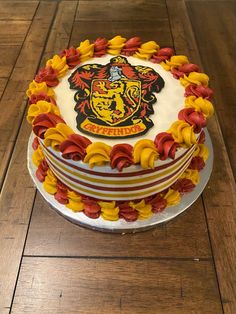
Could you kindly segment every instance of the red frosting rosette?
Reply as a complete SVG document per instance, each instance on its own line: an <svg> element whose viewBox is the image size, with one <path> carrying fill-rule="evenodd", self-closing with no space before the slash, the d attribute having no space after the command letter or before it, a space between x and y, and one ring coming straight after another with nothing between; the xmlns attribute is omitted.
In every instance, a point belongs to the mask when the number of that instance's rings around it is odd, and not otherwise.
<svg viewBox="0 0 236 314"><path fill-rule="evenodd" d="M189 179L185 178L180 178L182 179L178 179L171 187L173 190L177 190L178 192L182 194L185 193L190 192L195 188L195 184Z"/></svg>
<svg viewBox="0 0 236 314"><path fill-rule="evenodd" d="M127 41L126 42L124 46L121 51L121 55L122 54L126 56L132 56L137 50L138 52L138 49L141 45L141 39L138 37L134 37L132 38Z"/></svg>
<svg viewBox="0 0 236 314"><path fill-rule="evenodd" d="M150 60L154 63L160 63L171 58L171 57L174 53L174 50L171 48L163 48L159 50L159 51L152 55L151 59Z"/></svg>
<svg viewBox="0 0 236 314"><path fill-rule="evenodd" d="M198 170L199 171L203 169L205 165L205 163L202 157L198 156L194 156L196 157L193 157L190 164L188 168L195 170Z"/></svg>
<svg viewBox="0 0 236 314"><path fill-rule="evenodd" d="M72 134L68 136L68 139L61 143L60 147L59 148L62 154L62 157L66 159L71 159L75 161L82 160L83 160L86 154L86 150L87 146L91 144L91 141L87 138L78 134Z"/></svg>
<svg viewBox="0 0 236 314"><path fill-rule="evenodd" d="M148 201L148 203L152 205L152 212L157 213L161 212L166 208L167 204L167 200L163 198L162 194L160 193L157 194Z"/></svg>
<svg viewBox="0 0 236 314"><path fill-rule="evenodd" d="M132 155L133 148L131 145L127 144L117 144L113 146L113 147L110 154L111 165L112 169L117 168L120 173L124 167L128 167L134 163Z"/></svg>
<svg viewBox="0 0 236 314"><path fill-rule="evenodd" d="M200 97L204 98L208 100L212 98L213 94L213 90L210 88L205 86L199 85L195 85L191 84L186 87L184 96L186 97L190 96L194 95L192 96Z"/></svg>
<svg viewBox="0 0 236 314"><path fill-rule="evenodd" d="M35 80L37 83L41 83L44 82L50 87L54 87L58 85L59 83L59 81L57 77L58 71L54 69L50 66L46 66L45 68L41 68L37 75L35 76Z"/></svg>
<svg viewBox="0 0 236 314"><path fill-rule="evenodd" d="M157 148L158 154L159 152L160 158L161 160L165 160L169 157L173 159L175 158L175 154L177 149L179 146L179 144L175 142L173 137L170 133L164 132L160 132L156 137L154 141L154 143Z"/></svg>
<svg viewBox="0 0 236 314"><path fill-rule="evenodd" d="M44 158L39 165L37 170L36 171L36 175L37 179L41 182L44 182L45 178L47 174L47 171L49 167L45 158Z"/></svg>
<svg viewBox="0 0 236 314"><path fill-rule="evenodd" d="M100 206L95 200L87 198L83 198L82 200L84 204L84 209L83 211L85 215L91 218L95 219L99 217L101 212L101 210Z"/></svg>
<svg viewBox="0 0 236 314"><path fill-rule="evenodd" d="M44 135L48 128L50 128L54 127L59 123L65 123L63 119L56 115L51 113L45 113L47 114L42 113L44 114L40 114L34 119L33 124L33 131L36 135L42 139L44 139Z"/></svg>
<svg viewBox="0 0 236 314"><path fill-rule="evenodd" d="M207 123L206 119L203 114L202 112L195 111L195 109L193 108L185 108L180 111L178 115L179 120L183 120L190 124L194 126L194 131L195 133L199 133L203 127L205 127Z"/></svg>
<svg viewBox="0 0 236 314"><path fill-rule="evenodd" d="M32 143L32 147L34 151L35 150L37 149L39 145L39 141L37 137L35 137Z"/></svg>
<svg viewBox="0 0 236 314"><path fill-rule="evenodd" d="M99 37L100 38L97 38L94 42L94 57L100 57L106 54L106 50L108 45L108 43L107 39Z"/></svg>
<svg viewBox="0 0 236 314"><path fill-rule="evenodd" d="M185 76L183 75L187 75L192 72L199 72L200 70L199 66L195 64L189 63L188 64L184 64L180 66L177 68L172 68L171 71L172 75L173 73L174 78L179 79L179 78Z"/></svg>
<svg viewBox="0 0 236 314"><path fill-rule="evenodd" d="M205 132L202 130L198 139L198 144L204 144L205 140Z"/></svg>
<svg viewBox="0 0 236 314"><path fill-rule="evenodd" d="M47 95L43 92L42 92L38 94L32 94L29 99L29 105L34 104L36 104L38 101L43 100L53 104L56 105L56 102L54 98Z"/></svg>
<svg viewBox="0 0 236 314"><path fill-rule="evenodd" d="M139 215L138 211L131 207L128 202L125 202L118 205L119 209L119 217L124 219L129 222L134 221L136 221L138 219L138 215Z"/></svg>
<svg viewBox="0 0 236 314"><path fill-rule="evenodd" d="M68 200L67 195L68 189L65 184L64 184L60 181L58 179L57 184L57 191L54 195L54 198L60 203L64 205L68 203Z"/></svg>
<svg viewBox="0 0 236 314"><path fill-rule="evenodd" d="M80 53L77 49L72 46L73 47L71 47L60 52L59 56L62 57L66 56L66 62L70 69L74 68L76 66L80 63Z"/></svg>

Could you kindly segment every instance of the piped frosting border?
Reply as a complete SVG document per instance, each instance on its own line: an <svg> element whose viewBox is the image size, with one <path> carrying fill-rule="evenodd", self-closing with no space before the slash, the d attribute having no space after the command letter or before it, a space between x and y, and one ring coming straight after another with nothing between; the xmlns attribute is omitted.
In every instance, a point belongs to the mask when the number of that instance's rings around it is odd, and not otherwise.
<svg viewBox="0 0 236 314"><path fill-rule="evenodd" d="M134 164L140 164L143 169L153 169L157 159L162 160L169 158L175 159L176 150L180 147L188 148L197 142L196 134L200 132L214 112L213 106L210 100L213 94L212 90L208 86L209 78L205 73L201 73L198 66L189 62L187 56L175 55L172 48L162 48L154 41L142 43L139 37L134 37L128 40L120 36L116 36L110 40L99 38L92 43L88 40L82 41L77 48L70 47L46 62L46 67L40 69L35 78L30 84L26 93L29 98L29 105L27 119L32 125L34 133L44 141L45 146L49 146L62 153L62 158L88 163L91 168L109 163L111 167L120 170ZM137 141L134 146L127 144L117 144L112 147L101 141L92 143L88 138L75 133L62 119L56 103L56 96L52 88L58 85L62 77L66 75L68 70L93 57L98 57L106 54L132 56L160 64L166 71L170 71L174 77L185 87L185 101L184 108L179 112L177 121L173 122L167 131L157 134L154 140L144 139Z"/></svg>

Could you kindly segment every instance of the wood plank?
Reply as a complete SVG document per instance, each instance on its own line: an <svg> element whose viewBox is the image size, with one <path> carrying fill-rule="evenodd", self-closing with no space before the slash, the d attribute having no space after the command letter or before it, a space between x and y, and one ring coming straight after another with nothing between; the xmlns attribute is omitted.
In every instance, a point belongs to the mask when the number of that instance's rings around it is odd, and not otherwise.
<svg viewBox="0 0 236 314"><path fill-rule="evenodd" d="M0 145L1 149L0 154L0 162L1 166L0 171L0 187L1 187L9 159L22 117L27 102L22 102L25 98L25 92L37 69L41 56L50 26L53 19L53 14L56 7L56 3L42 2L38 8L35 18L30 28L12 73L9 81L0 102L1 111L0 120Z"/></svg>
<svg viewBox="0 0 236 314"><path fill-rule="evenodd" d="M128 2L123 0L119 1L79 1L79 4L76 16L76 20L74 26L71 38L71 44L76 46L81 41L87 39L92 40L102 36L109 39L119 34L127 38L130 38L136 36L140 36L144 41L155 40L161 45L165 46L172 45L172 40L168 22L168 16L166 8L165 1L161 0L155 1L149 1L147 6L144 0L137 0ZM88 25L92 25L96 22L96 27L88 27ZM153 23L153 19L155 20L155 24Z"/></svg>
<svg viewBox="0 0 236 314"><path fill-rule="evenodd" d="M236 250L235 244L236 234L236 211L235 188L235 182L219 124L216 113L209 123L209 128L214 148L214 167L210 182L204 192L203 197L213 253L223 305L225 313L236 313ZM190 60L201 65L201 59L198 53L198 48L194 36L184 2L180 1L174 5L172 1L167 2L175 45L177 52L186 54L190 56ZM216 94L215 101L218 102L218 94ZM212 73L208 72L209 76L212 77ZM215 4L217 3L213 2L212 11ZM188 47L184 44L188 41ZM203 54L202 58L206 58Z"/></svg>
<svg viewBox="0 0 236 314"><path fill-rule="evenodd" d="M166 10L165 1L160 0L156 1L157 0L148 1L148 6L146 0L134 0L128 3L126 0L102 0L94 2L95 1L85 1L81 0L79 3L78 11L76 16L76 20L91 20L95 22L105 20L110 22L121 21L138 21L141 23L145 20L151 21L156 20L157 16L163 16L166 14Z"/></svg>
<svg viewBox="0 0 236 314"><path fill-rule="evenodd" d="M0 63L0 77L3 77L8 78L14 66L16 60L21 48L21 46L1 46L0 44L0 56L1 54Z"/></svg>
<svg viewBox="0 0 236 314"><path fill-rule="evenodd" d="M102 36L109 39L117 35L121 35L128 39L135 36L139 36L143 41L155 40L158 44L164 47L172 46L171 34L169 31L169 27L168 20L165 18L155 19L155 28L153 28L153 21L142 21L142 24L138 21L128 20L130 21L115 21L111 23L110 21L96 21L96 27L88 27L88 23L92 25L93 20L85 21L83 20L75 22L71 38L71 45L78 46L79 42L85 40L85 39L94 40L97 38ZM152 29L152 31L149 30Z"/></svg>
<svg viewBox="0 0 236 314"><path fill-rule="evenodd" d="M213 265L208 261L197 262L189 261L128 260L90 259L24 258L17 287L12 310L12 314L31 313L81 313L114 314L118 313L137 314L150 313L160 314L168 313L177 314L202 313L217 314L222 313Z"/></svg>
<svg viewBox="0 0 236 314"><path fill-rule="evenodd" d="M100 256L133 257L137 256L144 257L173 257L198 259L211 257L211 253L210 249L202 204L200 199L184 214L169 223L148 231L140 233L120 235L121 234L108 234L89 230L77 226L67 221L53 210L49 208L49 205L37 194L24 254L28 255L51 256Z"/></svg>
<svg viewBox="0 0 236 314"><path fill-rule="evenodd" d="M24 123L19 133L16 145L2 190L0 202L0 241L1 245L0 260L0 286L0 313L9 313L10 307L18 272L32 208L34 200L35 192L32 182L28 174L26 163L26 152L28 139L30 132L30 126ZM8 162L6 156L10 157L13 145L13 141L7 145L7 141L11 141L10 135L12 131L11 128L15 127L15 132L17 132L17 116L22 115L26 102L22 106L22 101L25 91L23 87L25 83L24 78L20 80L14 80L14 74L7 86L2 99L1 104L2 115L0 116L1 128L0 137L8 136L5 140L6 145L1 146L2 149L6 149L5 158L1 164L1 174L3 174ZM50 23L53 18L53 14L56 8L56 3L43 3L42 1L36 14L36 20L32 25L27 42L31 39L38 36L38 43L36 37L33 43L37 45L38 52L35 56L35 61L34 65L30 64L34 72L39 61L41 51L48 32L50 29ZM41 25L40 34L38 30L39 24ZM12 114L8 115L9 110ZM24 45L23 50L27 48ZM3 140L0 145L4 144ZM27 60L27 53L25 57Z"/></svg>
<svg viewBox="0 0 236 314"><path fill-rule="evenodd" d="M12 46L17 46L21 45L24 39L31 22L29 21L6 21L0 20L0 46L5 46L3 45Z"/></svg>
<svg viewBox="0 0 236 314"><path fill-rule="evenodd" d="M236 36L232 36L232 25L236 25L236 2L227 1L221 2L216 1L212 2L206 1L206 3L198 2L189 2L188 9L189 14L198 44L200 53L203 56L202 61L204 68L207 72L211 73L212 79L212 86L215 91L215 95L216 99L215 106L217 110L220 124L227 150L234 173L234 177L236 178L236 144L235 140L236 136L236 130L235 126L236 116L236 109L235 105L236 93L235 85L236 77L236 63L236 59L233 52L236 50ZM199 19L208 20L208 23L201 23ZM209 42L208 38L212 38ZM211 13L209 17L209 12Z"/></svg>
<svg viewBox="0 0 236 314"><path fill-rule="evenodd" d="M0 97L1 97L4 90L7 82L7 78L4 78L0 77Z"/></svg>
<svg viewBox="0 0 236 314"><path fill-rule="evenodd" d="M31 2L25 1L5 1L0 3L1 10L0 11L0 20L30 20L32 19L36 9L38 5L38 1L29 1Z"/></svg>

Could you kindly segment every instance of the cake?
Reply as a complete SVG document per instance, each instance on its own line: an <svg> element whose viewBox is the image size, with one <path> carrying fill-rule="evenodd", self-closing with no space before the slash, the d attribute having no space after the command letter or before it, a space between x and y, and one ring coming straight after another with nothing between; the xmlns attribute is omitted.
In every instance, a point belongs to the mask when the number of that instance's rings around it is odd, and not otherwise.
<svg viewBox="0 0 236 314"><path fill-rule="evenodd" d="M37 169L35 175L42 184L47 193L52 194L57 201L71 210L93 218L101 217L106 220L115 221L121 218L131 222L139 219L146 219L170 206L178 204L183 194L192 191L199 181L199 172L204 166L209 154L208 150L204 143L205 138L204 129L214 110L211 102L212 90L208 87L209 77L183 55L174 55L174 50L170 48L162 48L154 41L142 43L139 37L135 37L128 40L120 36L116 36L110 40L99 38L92 42L88 40L82 41L77 48L73 47L66 49L47 61L46 66L40 69L26 92L29 99L27 119L31 124L34 135L32 160Z"/></svg>

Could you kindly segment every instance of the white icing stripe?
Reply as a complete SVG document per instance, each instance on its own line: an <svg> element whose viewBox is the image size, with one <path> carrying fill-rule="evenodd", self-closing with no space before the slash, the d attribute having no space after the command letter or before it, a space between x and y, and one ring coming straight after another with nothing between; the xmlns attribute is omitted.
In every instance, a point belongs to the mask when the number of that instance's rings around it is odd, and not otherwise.
<svg viewBox="0 0 236 314"><path fill-rule="evenodd" d="M143 186L144 182L146 184L151 183L169 176L180 168L187 159L192 154L195 147L192 147L189 152L185 155L177 162L170 167L167 168L160 171L160 170L155 171L152 173L144 175L137 175L137 177L123 177L122 180L118 177L106 179L105 177L87 174L82 173L64 163L63 161L64 160L60 161L54 158L50 152L43 148L44 155L45 155L50 159L51 163L58 167L63 171L64 171L73 178L78 179L86 183L95 184L95 182L98 186L117 187L128 185L128 187L137 186Z"/></svg>
<svg viewBox="0 0 236 314"><path fill-rule="evenodd" d="M70 180L60 173L50 164L50 168L59 179L65 184L77 192L81 194L82 194L93 197L99 197L100 199L107 200L128 200L139 199L150 196L154 194L162 191L167 188L174 183L177 179L184 171L188 166L190 161L186 163L186 165L179 172L170 179L165 182L161 183L158 187L153 186L155 187L148 188L144 190L138 191L129 191L123 192L117 191L108 192L110 191L99 191L95 189L91 189L87 187L81 186L77 183L74 182Z"/></svg>

